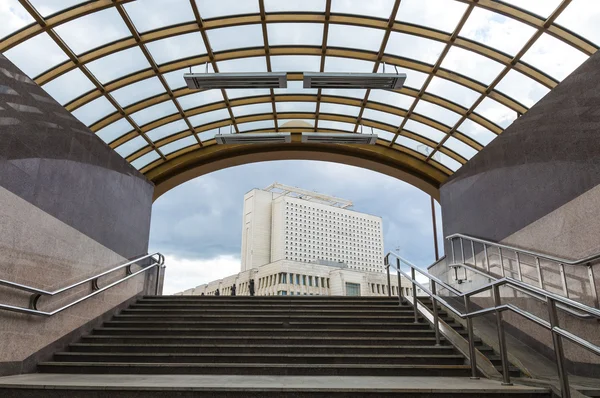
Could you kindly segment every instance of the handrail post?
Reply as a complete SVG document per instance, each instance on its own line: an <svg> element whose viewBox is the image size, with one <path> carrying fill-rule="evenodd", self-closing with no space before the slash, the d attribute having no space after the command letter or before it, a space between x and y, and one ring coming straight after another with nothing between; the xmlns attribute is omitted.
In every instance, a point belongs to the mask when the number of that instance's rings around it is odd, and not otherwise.
<svg viewBox="0 0 600 398"><path fill-rule="evenodd" d="M466 263L464 248L463 239L461 238L459 238L461 251L462 261L463 264L467 264Z"/></svg>
<svg viewBox="0 0 600 398"><path fill-rule="evenodd" d="M454 242L454 238L451 238L450 240L451 244L452 260L453 264L457 263L456 262L455 253Z"/></svg>
<svg viewBox="0 0 600 398"><path fill-rule="evenodd" d="M469 357L471 369L471 379L475 380L479 379L477 371L475 346L473 329L472 320L471 316L467 316L467 326L469 345ZM464 299L465 310L466 314L470 314L470 297L465 294Z"/></svg>
<svg viewBox="0 0 600 398"><path fill-rule="evenodd" d="M538 275L540 289L544 289L544 284L541 267L540 262L540 260L538 256L535 257L536 261L536 267Z"/></svg>
<svg viewBox="0 0 600 398"><path fill-rule="evenodd" d="M472 252L473 266L476 267L477 265L476 257L475 256L475 252L474 243L471 239L471 248Z"/></svg>
<svg viewBox="0 0 600 398"><path fill-rule="evenodd" d="M590 282L590 287L592 296L594 303L594 307L600 310L600 306L598 294L594 274L593 267L591 263L588 263L587 266L588 270L588 274Z"/></svg>
<svg viewBox="0 0 600 398"><path fill-rule="evenodd" d="M559 269L562 283L563 291L565 297L569 298L566 275L564 268L564 264L563 263L559 263Z"/></svg>
<svg viewBox="0 0 600 398"><path fill-rule="evenodd" d="M517 266L518 277L520 281L523 281L522 274L520 257L519 252L515 251Z"/></svg>
<svg viewBox="0 0 600 398"><path fill-rule="evenodd" d="M496 308L496 319L500 352L501 358L503 378L502 385L513 385L510 381L509 365L504 329L503 319L501 311L497 308L501 306L501 299L499 287L498 285L493 285L493 295L494 305Z"/></svg>
<svg viewBox="0 0 600 398"><path fill-rule="evenodd" d="M416 279L415 271L414 267L411 266L411 270L412 288L412 295L414 311L414 323L419 323L418 316L417 304L416 285L415 283Z"/></svg>
<svg viewBox="0 0 600 398"><path fill-rule="evenodd" d="M568 377L565 367L565 363L564 352L561 335L557 333L554 329L559 327L558 318L555 301L551 297L547 297L547 301L553 342L556 359L558 373L561 390L561 396L564 398L570 398L570 391Z"/></svg>
<svg viewBox="0 0 600 398"><path fill-rule="evenodd" d="M498 247L499 257L501 272L501 274L504 278L506 275L505 270L503 262L503 258L502 249L501 247Z"/></svg>
<svg viewBox="0 0 600 398"><path fill-rule="evenodd" d="M490 271L490 265L488 253L487 246L488 245L484 243L483 246L484 250L484 254L486 265L486 269L489 274Z"/></svg>
<svg viewBox="0 0 600 398"><path fill-rule="evenodd" d="M156 266L156 280L155 291L155 295L159 296L158 295L159 293L160 275L160 271L161 267L158 263Z"/></svg>
<svg viewBox="0 0 600 398"><path fill-rule="evenodd" d="M391 297L391 289L390 270L390 265L388 262L387 257L386 260L386 265L387 277L388 293L388 297Z"/></svg>
<svg viewBox="0 0 600 398"><path fill-rule="evenodd" d="M398 257L396 260L397 268L398 288L398 294L400 306L402 303L402 290L401 273L400 271L401 261Z"/></svg>
<svg viewBox="0 0 600 398"><path fill-rule="evenodd" d="M439 323L438 310L437 301L436 297L437 293L436 281L432 280L430 280L431 284L432 299L433 309L434 321L435 337L436 341L435 345L440 347L440 338Z"/></svg>

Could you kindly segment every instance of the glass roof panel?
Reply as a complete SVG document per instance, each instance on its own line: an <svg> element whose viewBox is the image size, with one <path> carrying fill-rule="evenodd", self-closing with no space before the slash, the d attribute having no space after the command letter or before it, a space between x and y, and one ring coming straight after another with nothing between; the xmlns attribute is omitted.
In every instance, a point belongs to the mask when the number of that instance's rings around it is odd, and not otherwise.
<svg viewBox="0 0 600 398"><path fill-rule="evenodd" d="M372 120L378 122L385 123L395 127L398 127L402 121L403 117L385 112L380 111L372 109L365 108L363 113L362 118Z"/></svg>
<svg viewBox="0 0 600 398"><path fill-rule="evenodd" d="M348 132L353 132L356 126L355 124L351 123L342 122L336 121L324 120L320 119L318 123L318 129L323 130L342 130Z"/></svg>
<svg viewBox="0 0 600 398"><path fill-rule="evenodd" d="M394 139L395 136L396 135L388 131L377 129L372 129L368 128L370 129L364 129L363 134L376 134L378 138L386 140L390 142Z"/></svg>
<svg viewBox="0 0 600 398"><path fill-rule="evenodd" d="M167 82L168 85L171 90L175 90L183 87L187 87L186 83L183 77L184 73L189 73L190 69L188 68L181 69L166 73L163 74L163 76ZM204 73L206 69L205 70L205 65L200 66L195 69L192 69L192 72ZM214 73L214 71L211 64L208 64L208 73Z"/></svg>
<svg viewBox="0 0 600 398"><path fill-rule="evenodd" d="M331 11L333 13L338 13L351 14L363 16L371 16L381 18L389 19L392 11L394 0L371 0L367 1L361 0L332 0Z"/></svg>
<svg viewBox="0 0 600 398"><path fill-rule="evenodd" d="M36 21L33 18L19 2L18 0L3 0L0 4L0 19L2 22L0 25L0 38L4 37Z"/></svg>
<svg viewBox="0 0 600 398"><path fill-rule="evenodd" d="M505 77L500 82L496 87L496 89L526 106L531 107L550 91L548 88L517 71L511 69Z"/></svg>
<svg viewBox="0 0 600 398"><path fill-rule="evenodd" d="M451 136L445 141L444 146L452 150L468 160L474 156L477 152L476 150L468 145L457 139Z"/></svg>
<svg viewBox="0 0 600 398"><path fill-rule="evenodd" d="M323 102L320 104L319 113L321 114L325 113L345 115L353 117L357 117L360 111L360 107L347 105L330 103Z"/></svg>
<svg viewBox="0 0 600 398"><path fill-rule="evenodd" d="M304 113L315 113L316 109L316 102L298 102L295 101L291 102L276 102L276 109L277 113L299 112Z"/></svg>
<svg viewBox="0 0 600 398"><path fill-rule="evenodd" d="M153 150L142 156L131 162L132 166L139 170L154 161L161 157L160 156L155 150Z"/></svg>
<svg viewBox="0 0 600 398"><path fill-rule="evenodd" d="M501 0L505 3L507 3L515 7L520 8L535 14L544 18L548 17L560 4L561 0L525 0L527 1L519 0Z"/></svg>
<svg viewBox="0 0 600 398"><path fill-rule="evenodd" d="M317 94L318 90L316 89L303 89L303 81L292 81L288 80L287 84L287 88L283 89L274 89L274 93L277 95L286 94L304 94L308 95L313 94Z"/></svg>
<svg viewBox="0 0 600 398"><path fill-rule="evenodd" d="M124 118L122 118L112 123L96 132L96 133L104 142L108 144L113 141L125 134L133 130L133 126Z"/></svg>
<svg viewBox="0 0 600 398"><path fill-rule="evenodd" d="M597 22L600 21L600 3L597 1L583 0L573 0L559 16L556 20L556 23L580 35L590 41L596 44L596 46L600 46L600 24Z"/></svg>
<svg viewBox="0 0 600 398"><path fill-rule="evenodd" d="M483 145L487 145L494 139L498 136L488 129L473 121L469 119L464 120L457 130L472 139L473 139Z"/></svg>
<svg viewBox="0 0 600 398"><path fill-rule="evenodd" d="M116 110L112 104L103 96L102 96L80 107L72 112L74 116L87 126L89 126L100 119L112 113L116 112Z"/></svg>
<svg viewBox="0 0 600 398"><path fill-rule="evenodd" d="M406 73L407 77L405 82L405 86L420 90L426 80L428 76L427 74L409 69L398 68L400 73Z"/></svg>
<svg viewBox="0 0 600 398"><path fill-rule="evenodd" d="M292 121L296 122L300 121L308 124L313 127L314 127L315 123L315 119L279 119L278 117L278 123L280 132L281 131L285 131L285 127L282 127L287 123L288 123Z"/></svg>
<svg viewBox="0 0 600 398"><path fill-rule="evenodd" d="M30 0L30 2L38 12L40 14L45 17L66 9L77 5L86 2L86 0Z"/></svg>
<svg viewBox="0 0 600 398"><path fill-rule="evenodd" d="M219 61L217 64L218 68L221 73L240 72L267 72L266 58L261 56L262 57L251 57L239 59L232 59L223 61Z"/></svg>
<svg viewBox="0 0 600 398"><path fill-rule="evenodd" d="M146 140L142 136L138 136L124 143L116 148L115 151L125 158L130 155L142 148L146 146L147 144Z"/></svg>
<svg viewBox="0 0 600 398"><path fill-rule="evenodd" d="M96 87L93 84L83 73L80 69L74 69L64 74L42 86L42 88L48 92L53 98L63 105Z"/></svg>
<svg viewBox="0 0 600 398"><path fill-rule="evenodd" d="M115 91L111 92L112 96L118 101L120 105L124 107L144 99L149 98L162 93L166 93L164 87L157 77L152 77L123 87Z"/></svg>
<svg viewBox="0 0 600 398"><path fill-rule="evenodd" d="M440 140L447 135L439 130L419 122L412 120L408 120L404 127L405 129L422 136L432 140L439 144Z"/></svg>
<svg viewBox="0 0 600 398"><path fill-rule="evenodd" d="M257 103L259 104L244 105L231 108L235 118L242 116L257 114L269 113L273 112L271 103Z"/></svg>
<svg viewBox="0 0 600 398"><path fill-rule="evenodd" d="M184 148L193 145L197 143L196 139L192 136L188 136L165 145L159 148L165 156Z"/></svg>
<svg viewBox="0 0 600 398"><path fill-rule="evenodd" d="M525 54L522 59L528 63L557 79L561 80L566 77L582 63L588 58L585 54L563 42L543 32L542 35Z"/></svg>
<svg viewBox="0 0 600 398"><path fill-rule="evenodd" d="M440 106L424 100L420 100L415 108L415 112L447 125L447 126L452 127L457 123L461 116L458 114L445 108Z"/></svg>
<svg viewBox="0 0 600 398"><path fill-rule="evenodd" d="M258 1L254 0L223 0L215 1L195 0L202 19L208 19L216 17L245 14L257 14L260 12Z"/></svg>
<svg viewBox="0 0 600 398"><path fill-rule="evenodd" d="M453 32L468 5L452 0L402 0L398 11L396 20L429 27L448 32Z"/></svg>
<svg viewBox="0 0 600 398"><path fill-rule="evenodd" d="M226 89L226 92L229 99L240 98L245 97L266 96L270 95L270 89L248 88L250 89Z"/></svg>
<svg viewBox="0 0 600 398"><path fill-rule="evenodd" d="M335 24L330 24L328 33L327 44L328 47L340 47L365 50L377 53L381 46L383 37L385 32L381 29L370 28L358 26Z"/></svg>
<svg viewBox="0 0 600 398"><path fill-rule="evenodd" d="M150 66L139 47L133 47L98 59L86 65L89 69L101 83L106 83L137 71L150 68Z"/></svg>
<svg viewBox="0 0 600 398"><path fill-rule="evenodd" d="M189 117L188 119L193 126L195 127L227 119L230 119L230 115L227 109L219 109L217 110L203 113Z"/></svg>
<svg viewBox="0 0 600 398"><path fill-rule="evenodd" d="M391 91L385 90L372 90L369 96L369 101L379 102L383 104L400 108L407 110L409 109L414 101L414 98L409 96Z"/></svg>
<svg viewBox="0 0 600 398"><path fill-rule="evenodd" d="M463 106L468 109L472 106L475 101L479 98L481 94L464 86L436 76L435 75L428 86L427 91L438 96L449 100Z"/></svg>
<svg viewBox="0 0 600 398"><path fill-rule="evenodd" d="M172 61L176 60L204 54L207 52L202 39L202 35L198 32L193 32L187 34L179 35L148 43L147 47L156 63L160 65Z"/></svg>
<svg viewBox="0 0 600 398"><path fill-rule="evenodd" d="M358 98L363 99L366 94L366 89L322 89L322 95L337 96L345 97ZM372 90L371 93L372 94L380 90ZM289 86L289 81L288 84Z"/></svg>
<svg viewBox="0 0 600 398"><path fill-rule="evenodd" d="M264 0L265 10L267 13L272 12L325 12L325 0L296 0L292 1L270 0Z"/></svg>
<svg viewBox="0 0 600 398"><path fill-rule="evenodd" d="M271 23L267 25L269 46L290 45L304 45L321 46L323 39L323 24L319 23Z"/></svg>
<svg viewBox="0 0 600 398"><path fill-rule="evenodd" d="M428 155L434 149L427 145L426 145L407 137L403 136L397 136L396 143L416 151L423 154Z"/></svg>
<svg viewBox="0 0 600 398"><path fill-rule="evenodd" d="M188 130L188 127L184 120L176 120L176 121L166 124L151 130L146 133L147 136L154 142L155 142L161 139L169 136L173 134Z"/></svg>
<svg viewBox="0 0 600 398"><path fill-rule="evenodd" d="M476 41L511 55L517 54L536 31L536 29L513 19L502 15L476 6L460 32L460 36Z"/></svg>
<svg viewBox="0 0 600 398"><path fill-rule="evenodd" d="M242 132L254 130L273 130L275 127L274 122L271 118L271 120L256 121L252 122L240 123L237 125L240 132Z"/></svg>
<svg viewBox="0 0 600 398"><path fill-rule="evenodd" d="M4 55L30 77L34 78L38 75L54 66L66 61L68 57L52 39L47 33L42 33L30 39L29 39L5 52Z"/></svg>
<svg viewBox="0 0 600 398"><path fill-rule="evenodd" d="M434 158L435 158L439 159L439 163L440 163L448 168L453 171L455 171L459 169L462 165L454 159L443 153L438 151L434 156ZM440 156L437 158L436 154Z"/></svg>
<svg viewBox="0 0 600 398"><path fill-rule="evenodd" d="M116 9L112 7L107 9L86 15L57 26L55 30L70 48L77 54L81 54L95 48L122 38L131 36L129 29Z"/></svg>
<svg viewBox="0 0 600 398"><path fill-rule="evenodd" d="M178 112L174 104L171 100L168 100L163 102L146 108L132 114L131 115L132 119L139 125L137 126L142 126L150 122L161 118L165 116L173 114Z"/></svg>
<svg viewBox="0 0 600 398"><path fill-rule="evenodd" d="M497 62L473 52L452 46L442 63L442 68L448 69L469 77L480 82L487 84L491 83L503 69L503 65Z"/></svg>
<svg viewBox="0 0 600 398"><path fill-rule="evenodd" d="M402 57L414 59L432 65L438 60L441 53L445 46L445 44L438 41L427 39L412 35L396 32L391 32L385 51L386 54L394 55Z"/></svg>
<svg viewBox="0 0 600 398"><path fill-rule="evenodd" d="M207 33L210 44L214 52L218 52L232 49L254 47L263 47L264 45L262 28L260 24L252 24L250 25L235 26L208 30Z"/></svg>
<svg viewBox="0 0 600 398"><path fill-rule="evenodd" d="M189 0L169 0L167 8L164 0L139 0L134 2L124 4L125 9L133 22L138 32L145 32L159 28L173 25L191 21L196 21Z"/></svg>
<svg viewBox="0 0 600 398"><path fill-rule="evenodd" d="M486 118L495 123L503 128L507 127L515 120L517 116L516 112L509 108L490 98L486 97L479 105L474 112Z"/></svg>
<svg viewBox="0 0 600 398"><path fill-rule="evenodd" d="M325 63L324 72L347 72L370 73L373 71L374 66L374 62L362 60L330 56L325 57Z"/></svg>
<svg viewBox="0 0 600 398"><path fill-rule="evenodd" d="M220 89L211 89L197 92L184 96L178 98L179 103L184 110L190 109L212 103L219 102L224 100Z"/></svg>
<svg viewBox="0 0 600 398"><path fill-rule="evenodd" d="M199 137L203 142L211 139L215 137L215 135L220 133L222 134L226 134L230 133L228 128L226 132L223 128L221 129L212 129L207 131L201 132L203 133L198 134Z"/></svg>
<svg viewBox="0 0 600 398"><path fill-rule="evenodd" d="M318 72L320 68L320 57L316 56L290 56L287 55L283 56L271 56L271 68L273 72L295 72L293 71L302 72ZM290 83L288 80L288 87Z"/></svg>

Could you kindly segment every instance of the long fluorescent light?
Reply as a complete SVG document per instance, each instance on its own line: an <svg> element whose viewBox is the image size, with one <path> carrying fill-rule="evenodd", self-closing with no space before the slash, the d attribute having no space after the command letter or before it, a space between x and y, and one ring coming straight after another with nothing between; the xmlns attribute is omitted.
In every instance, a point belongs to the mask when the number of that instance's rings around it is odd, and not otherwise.
<svg viewBox="0 0 600 398"><path fill-rule="evenodd" d="M303 73L303 87L308 88L325 89L329 88L344 89L401 89L406 79L406 74L402 73L398 74L390 73L332 73L325 72L321 73Z"/></svg>
<svg viewBox="0 0 600 398"><path fill-rule="evenodd" d="M267 72L263 73L185 73L183 76L189 89L210 89L215 88L219 89L236 88L287 88L287 74L284 72Z"/></svg>
<svg viewBox="0 0 600 398"><path fill-rule="evenodd" d="M362 144L375 145L377 138L377 134L339 133L306 133L302 133L302 142L305 143L334 144Z"/></svg>
<svg viewBox="0 0 600 398"><path fill-rule="evenodd" d="M217 144L263 144L286 143L291 142L291 133L249 133L227 134L217 134L215 137Z"/></svg>

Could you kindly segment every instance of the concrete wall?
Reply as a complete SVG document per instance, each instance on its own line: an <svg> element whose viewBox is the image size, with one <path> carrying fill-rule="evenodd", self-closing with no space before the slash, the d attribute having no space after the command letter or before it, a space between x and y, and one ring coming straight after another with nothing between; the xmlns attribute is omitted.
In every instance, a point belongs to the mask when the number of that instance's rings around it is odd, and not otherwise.
<svg viewBox="0 0 600 398"><path fill-rule="evenodd" d="M242 243L241 264L242 270L246 270L267 264L271 261L271 238L272 194L263 190L253 189L244 196L242 235Z"/></svg>
<svg viewBox="0 0 600 398"><path fill-rule="evenodd" d="M101 272L147 252L153 189L153 185L17 68L0 54L0 232L0 278L48 290L55 290ZM44 318L0 311L0 374L17 373L28 370L27 365L43 348L54 344L69 333L140 293L150 281L142 275L51 318ZM39 305L42 310L55 309L91 291L91 286L87 285L51 299L42 298ZM0 287L0 302L28 307L29 294L21 294L10 288ZM100 287L116 278L124 276L124 272L101 279Z"/></svg>
<svg viewBox="0 0 600 398"><path fill-rule="evenodd" d="M441 200L444 235L463 233L556 256L573 259L600 252L600 141L600 114L597 110L600 105L600 54L596 54L583 64L537 104L505 130L503 134L491 143L452 176L441 188ZM550 334L520 317L507 313L505 318L515 337L550 357L553 355ZM586 267L565 267L570 297L592 305L591 288ZM600 363L599 359L570 344L565 344L572 371L580 373L599 369L587 365ZM598 344L597 322L582 321L561 313L562 326L573 332ZM502 291L503 300L520 306L548 320L545 305L510 291ZM559 270L555 264L542 262L543 275L546 289L563 295ZM537 285L538 279L533 259L521 259L530 264L523 265L524 281ZM504 264L508 276L517 277L515 255L506 253ZM464 291L479 285L483 282L479 276L467 275L467 282L457 286ZM499 256L493 249L490 256L492 272L501 276ZM490 305L488 296L474 299L481 306ZM452 280L453 276L436 267L435 273ZM600 285L600 268L595 264L596 284ZM480 245L476 250L478 262L483 267ZM446 253L452 252L446 241ZM465 251L470 255L470 246Z"/></svg>

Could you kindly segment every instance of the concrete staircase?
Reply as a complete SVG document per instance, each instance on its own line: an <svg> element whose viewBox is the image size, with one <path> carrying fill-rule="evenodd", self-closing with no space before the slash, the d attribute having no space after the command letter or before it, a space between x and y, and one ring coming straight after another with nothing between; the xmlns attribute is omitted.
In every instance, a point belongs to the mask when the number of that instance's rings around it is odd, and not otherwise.
<svg viewBox="0 0 600 398"><path fill-rule="evenodd" d="M486 379L469 380L470 370L463 356L445 341L437 347L433 331L427 323L415 323L411 305L399 305L397 298L312 296L306 297L149 296L142 298L63 352L56 353L52 361L38 364L38 374L0 378L0 397L130 397L394 397L473 397L486 396L520 398L531 397L552 397L548 389L522 386L502 386L500 382ZM449 324L455 324L449 317L443 316Z"/></svg>

